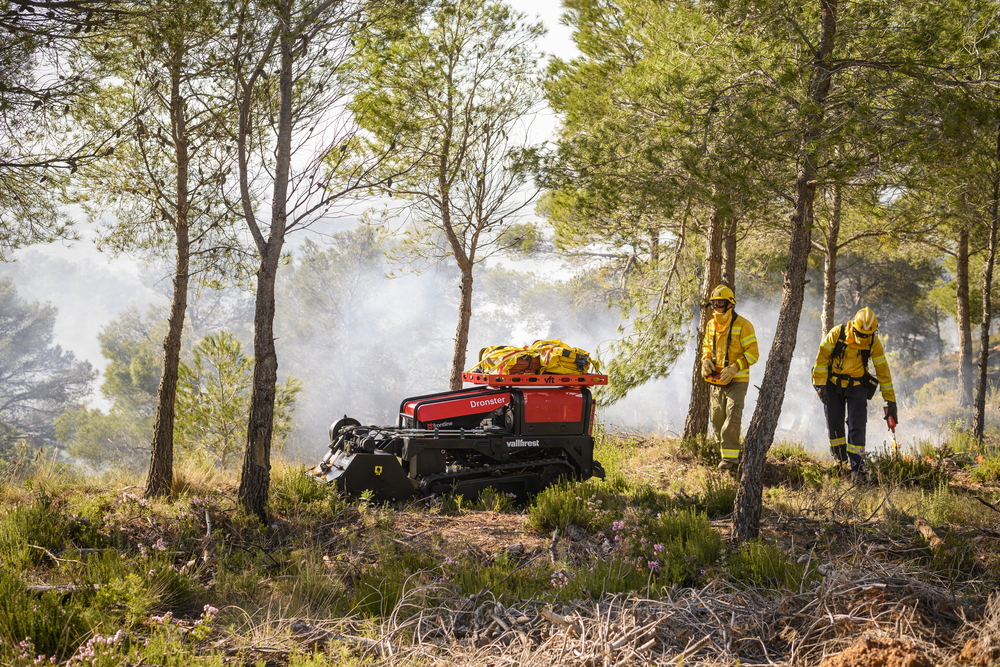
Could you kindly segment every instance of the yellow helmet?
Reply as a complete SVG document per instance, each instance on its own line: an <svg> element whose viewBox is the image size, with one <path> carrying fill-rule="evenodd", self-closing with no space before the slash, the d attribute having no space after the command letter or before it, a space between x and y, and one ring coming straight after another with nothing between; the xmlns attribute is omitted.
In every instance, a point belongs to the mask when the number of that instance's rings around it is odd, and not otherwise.
<svg viewBox="0 0 1000 667"><path fill-rule="evenodd" d="M728 301L731 305L735 306L736 303L733 291L727 285L720 285L715 288L710 297L709 301L722 300Z"/></svg>
<svg viewBox="0 0 1000 667"><path fill-rule="evenodd" d="M872 309L865 307L857 312L851 322L853 329L857 332L868 335L874 333L878 327L878 320L876 315Z"/></svg>

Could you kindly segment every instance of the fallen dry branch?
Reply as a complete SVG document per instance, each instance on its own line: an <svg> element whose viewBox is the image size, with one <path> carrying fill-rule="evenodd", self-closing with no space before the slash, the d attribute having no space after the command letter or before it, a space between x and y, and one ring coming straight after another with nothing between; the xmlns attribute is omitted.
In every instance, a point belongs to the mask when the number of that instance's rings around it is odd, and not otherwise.
<svg viewBox="0 0 1000 667"><path fill-rule="evenodd" d="M950 551L943 539L941 539L930 525L924 519L916 519L914 525L924 538L928 541L929 545L933 550L945 553Z"/></svg>

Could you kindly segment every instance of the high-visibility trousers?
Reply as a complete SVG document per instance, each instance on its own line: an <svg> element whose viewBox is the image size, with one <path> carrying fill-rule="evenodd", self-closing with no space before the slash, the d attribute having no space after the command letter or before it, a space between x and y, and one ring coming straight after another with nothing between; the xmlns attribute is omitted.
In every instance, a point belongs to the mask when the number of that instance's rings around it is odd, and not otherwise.
<svg viewBox="0 0 1000 667"><path fill-rule="evenodd" d="M724 460L735 460L739 458L742 447L740 438L742 415L749 382L732 382L727 385L711 385L711 401L710 408L711 424L715 440L719 447Z"/></svg>
<svg viewBox="0 0 1000 667"><path fill-rule="evenodd" d="M867 407L868 400L864 386L859 384L844 388L838 388L832 381L826 384L827 401L824 407L827 421L830 447L835 460L839 461L848 460L852 471L857 471L861 469L866 443ZM847 417L846 422L847 427L845 432L845 408Z"/></svg>

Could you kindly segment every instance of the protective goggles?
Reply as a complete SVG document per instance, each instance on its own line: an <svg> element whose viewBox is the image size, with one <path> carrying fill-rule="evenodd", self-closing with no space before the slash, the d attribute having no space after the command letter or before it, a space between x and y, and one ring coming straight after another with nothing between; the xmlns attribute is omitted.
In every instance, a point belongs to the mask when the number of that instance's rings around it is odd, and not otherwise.
<svg viewBox="0 0 1000 667"><path fill-rule="evenodd" d="M725 309L729 305L729 301L724 299L717 299L711 301L712 306L719 309Z"/></svg>

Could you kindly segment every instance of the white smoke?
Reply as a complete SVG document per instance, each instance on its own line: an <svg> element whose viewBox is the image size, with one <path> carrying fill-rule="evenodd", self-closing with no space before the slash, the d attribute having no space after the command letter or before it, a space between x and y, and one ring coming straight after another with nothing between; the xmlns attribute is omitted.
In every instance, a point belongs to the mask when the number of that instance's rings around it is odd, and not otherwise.
<svg viewBox="0 0 1000 667"><path fill-rule="evenodd" d="M295 417L296 427L286 456L308 464L326 449L328 424L346 414L368 424L395 424L400 401L409 396L446 390L453 351L458 299L458 273L447 265L430 272L391 280L383 278L388 268L381 258L364 277L364 298L350 308L351 324L345 328L293 327L293 321L319 320L320 313L303 304L278 301L276 329L280 378L292 374L304 382ZM53 248L21 251L18 262L0 266L0 273L12 276L22 297L52 302L58 309L55 341L100 369L106 365L96 337L102 328L132 303L144 307L165 302L161 293L142 282L144 273L127 257L113 261L80 245L71 249ZM561 338L568 344L594 352L605 348L617 336L618 314L598 306L583 315L566 307L564 293L538 294L524 307L518 300L523 293L537 287L540 280L568 280L574 270L556 262L547 274L529 262L517 266L535 268L535 276L512 270L494 281L488 271L478 273L466 367L474 365L479 348L499 344L527 345L537 339ZM811 386L811 370L821 337L818 300L809 296L805 305L775 439L801 442L816 455L829 455L824 411ZM634 390L624 400L600 411L599 418L613 428L677 436L682 430L688 407L692 359L699 344L693 333L687 351L677 362L670 376ZM737 310L754 324L762 358L753 366L743 421L744 432L753 415L777 320L779 294L771 300L740 299ZM869 405L868 450L886 446L890 439L882 417L882 402L877 398ZM899 397L901 423L896 440L905 446L933 432L911 430L906 398ZM301 261L296 247L292 268L279 275L279 289L288 283ZM316 285L317 290L335 290L335 285Z"/></svg>

